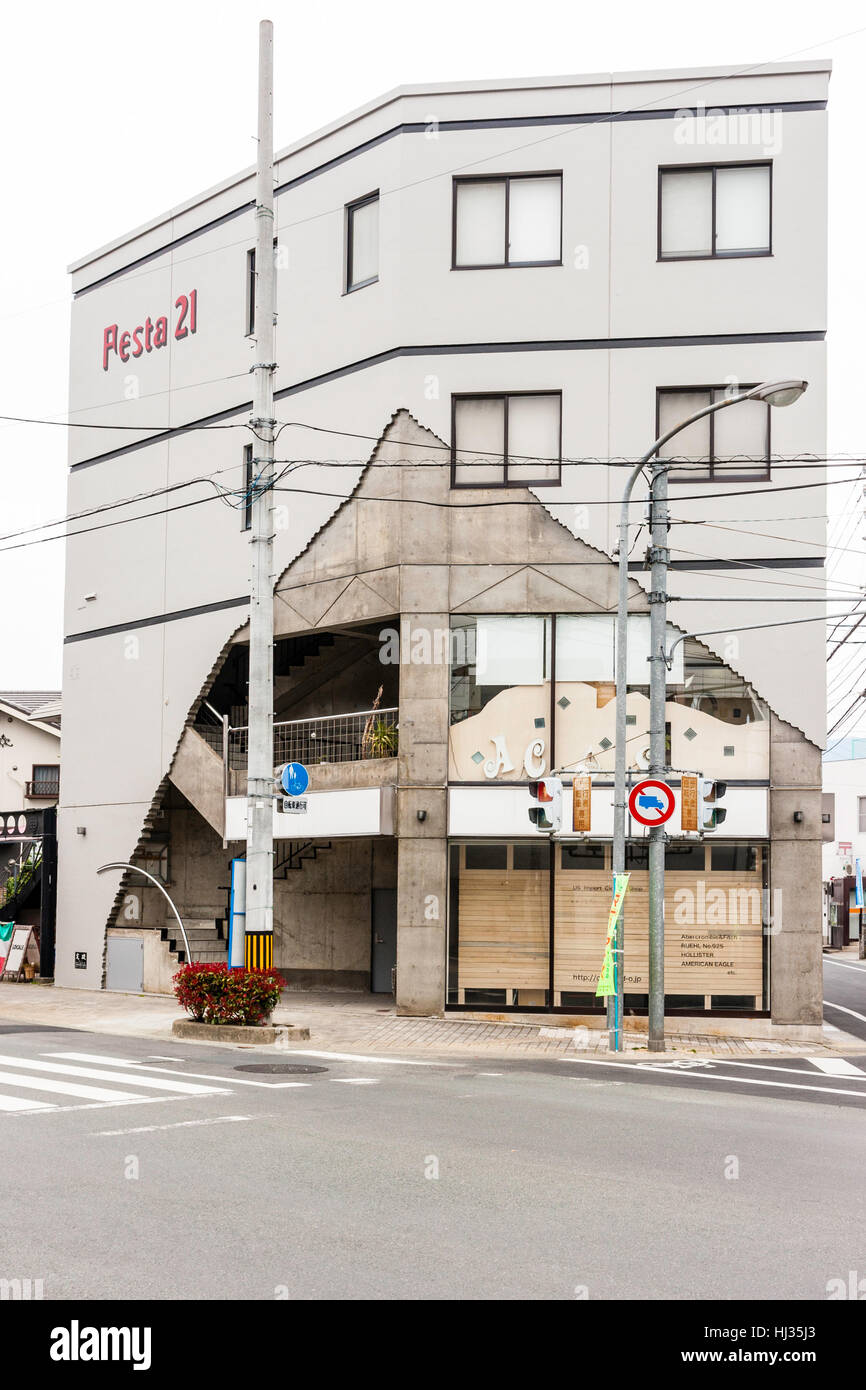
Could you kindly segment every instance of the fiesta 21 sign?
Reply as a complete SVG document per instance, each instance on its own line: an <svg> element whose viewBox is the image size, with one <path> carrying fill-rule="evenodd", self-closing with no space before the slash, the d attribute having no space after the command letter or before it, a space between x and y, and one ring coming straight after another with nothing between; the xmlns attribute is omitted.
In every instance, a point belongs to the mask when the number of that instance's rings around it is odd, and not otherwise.
<svg viewBox="0 0 866 1390"><path fill-rule="evenodd" d="M103 342L103 370L108 371L110 354L114 354L123 363L166 346L169 339L169 320L167 316L160 316L153 321L149 315L142 325L119 332L118 324L111 324L104 329ZM192 290L189 295L180 294L174 304L176 315L174 322L173 336L175 340L181 340L197 332L197 290Z"/></svg>

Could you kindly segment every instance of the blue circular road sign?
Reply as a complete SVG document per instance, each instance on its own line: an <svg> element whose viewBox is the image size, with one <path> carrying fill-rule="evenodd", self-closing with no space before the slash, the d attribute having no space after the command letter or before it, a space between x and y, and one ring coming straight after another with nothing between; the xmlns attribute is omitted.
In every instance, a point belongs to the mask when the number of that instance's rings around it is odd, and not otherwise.
<svg viewBox="0 0 866 1390"><path fill-rule="evenodd" d="M303 795L309 784L309 774L305 766L299 763L291 762L284 767L281 774L281 785L286 795L295 797Z"/></svg>

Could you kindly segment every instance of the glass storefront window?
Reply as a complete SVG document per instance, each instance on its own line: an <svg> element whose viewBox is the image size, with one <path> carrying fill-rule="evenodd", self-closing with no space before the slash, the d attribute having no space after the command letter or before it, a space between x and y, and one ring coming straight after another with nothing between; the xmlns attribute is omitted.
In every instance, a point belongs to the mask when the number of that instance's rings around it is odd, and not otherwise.
<svg viewBox="0 0 866 1390"><path fill-rule="evenodd" d="M452 657L450 691L449 779L453 781L530 780L550 770L550 621L546 616L509 615L480 615L476 617L455 617L452 624Z"/></svg>
<svg viewBox="0 0 866 1390"><path fill-rule="evenodd" d="M530 781L550 771L551 734L554 724L557 767L589 773L613 771L615 755L615 617L606 613L547 615L460 615L453 618L450 708L449 779L455 782ZM693 637L677 644L667 685L666 716L668 760L673 767L727 780L764 780L769 774L769 725L766 707L747 683ZM647 772L649 755L649 618L637 613L629 619L627 718L628 767L634 773ZM682 634L668 624L668 647ZM551 649L555 620L556 652Z"/></svg>

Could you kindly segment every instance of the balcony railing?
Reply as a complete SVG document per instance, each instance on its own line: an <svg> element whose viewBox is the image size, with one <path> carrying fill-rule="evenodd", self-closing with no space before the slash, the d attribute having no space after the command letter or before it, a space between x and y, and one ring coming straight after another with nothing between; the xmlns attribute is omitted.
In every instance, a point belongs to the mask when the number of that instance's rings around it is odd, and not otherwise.
<svg viewBox="0 0 866 1390"><path fill-rule="evenodd" d="M275 722L273 732L273 760L275 769L289 762L300 762L307 766L334 764L393 757L398 751L398 707L368 710L341 715ZM231 796L245 793L248 750L248 726L228 728L228 791Z"/></svg>
<svg viewBox="0 0 866 1390"><path fill-rule="evenodd" d="M40 780L25 782L25 797L32 800L37 799L59 799L60 784L59 779L53 782Z"/></svg>

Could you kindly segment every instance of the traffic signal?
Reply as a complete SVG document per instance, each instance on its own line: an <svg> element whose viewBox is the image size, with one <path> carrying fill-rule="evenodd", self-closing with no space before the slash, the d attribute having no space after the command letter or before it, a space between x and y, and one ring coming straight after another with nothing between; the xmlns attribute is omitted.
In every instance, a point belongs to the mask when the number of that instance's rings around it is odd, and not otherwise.
<svg viewBox="0 0 866 1390"><path fill-rule="evenodd" d="M529 819L538 831L555 833L562 827L562 781L558 778L549 777L545 779L530 783L528 788L532 804L528 811Z"/></svg>
<svg viewBox="0 0 866 1390"><path fill-rule="evenodd" d="M726 782L701 778L699 784L699 808L700 830L705 831L713 831L724 822L727 813L726 808L719 805L727 790Z"/></svg>

